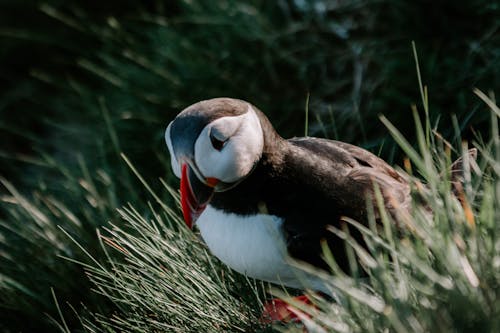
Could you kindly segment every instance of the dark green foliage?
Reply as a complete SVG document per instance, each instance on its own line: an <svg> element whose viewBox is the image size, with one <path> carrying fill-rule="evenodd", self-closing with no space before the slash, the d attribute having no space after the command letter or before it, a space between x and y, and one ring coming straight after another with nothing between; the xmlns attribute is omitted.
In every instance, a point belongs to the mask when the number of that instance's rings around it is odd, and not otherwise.
<svg viewBox="0 0 500 333"><path fill-rule="evenodd" d="M126 153L137 155L152 174L164 174L161 164L145 156L164 155L160 136L166 122L182 108L196 101L216 96L231 96L249 100L266 112L284 136L302 135L303 107L307 94L311 93L312 120L321 115L328 136L334 135L333 125L342 139L373 146L384 139L384 130L375 119L382 112L406 132L413 131L407 116L408 106L419 98L414 89L416 82L409 41L416 40L420 52L425 55L422 71L433 94L430 102L434 112L448 123L450 114L456 114L462 127L477 126L484 128L487 117L475 113L477 102L471 97L470 88L497 89L499 85L496 69L500 66L499 11L491 2L475 0L459 4L450 1L407 3L396 1L297 2L233 1L164 3L157 0L152 6L129 0L121 4L47 1L41 4L11 1L3 4L0 34L2 40L1 103L2 126L8 131L0 151L4 154L13 147L17 153L28 153L42 145L44 149L63 154L61 158L72 159L75 151L83 152L88 161L98 141L107 139L98 100L103 95ZM16 167L3 164L2 171L16 176ZM311 134L323 134L323 126L315 125ZM32 134L42 139L33 147ZM330 122L330 111L335 121Z"/></svg>
<svg viewBox="0 0 500 333"><path fill-rule="evenodd" d="M443 134L455 144L461 135L470 139L473 133L486 137L490 118L471 91L472 87L498 91L500 60L500 8L493 2L484 0L405 2L392 0L374 1L198 1L84 1L28 1L0 0L0 173L2 177L0 219L0 329L7 331L47 331L55 327L47 315L59 318L50 288L54 291L69 326L77 330L81 325L66 302L82 314L100 313L104 315L117 311L116 304L90 292L91 285L79 266L57 256L64 256L86 263L87 257L63 231L67 232L94 257L105 259L95 229L109 222L123 223L115 209L130 202L142 215L152 214L147 204L151 197L118 155L125 152L167 205L174 202L156 179L161 177L174 184L163 139L165 125L184 107L199 100L217 96L227 96L249 100L265 112L283 136L303 135L305 101L310 92L310 135L334 137L365 146L377 152L383 144L382 156L398 161L399 154L377 116L383 112L413 143L414 137L409 105L419 99L410 41L415 40L421 56L421 72L430 89L431 124L439 118ZM236 289L249 290L245 283L236 283ZM458 130L451 127L454 113Z"/></svg>

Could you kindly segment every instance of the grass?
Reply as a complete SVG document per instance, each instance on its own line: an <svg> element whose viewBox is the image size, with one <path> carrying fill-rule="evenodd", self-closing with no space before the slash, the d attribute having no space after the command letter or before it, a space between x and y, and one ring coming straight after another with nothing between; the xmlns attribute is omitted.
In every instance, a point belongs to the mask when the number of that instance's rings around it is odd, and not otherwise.
<svg viewBox="0 0 500 333"><path fill-rule="evenodd" d="M142 183L152 201L144 200L145 205L141 210L130 204L113 213L111 207L99 207L96 203L103 198L92 180L81 178L68 178L83 189L97 219L107 215L112 220L105 228L98 228L94 237L81 235L85 225L64 204L48 196L37 195L34 200L26 198L4 179L2 183L11 194L2 200L9 205L10 220L19 222L13 225L3 224L4 246L8 244L5 235L18 237L14 242L26 244L25 249L50 246L58 257L44 258L34 253L5 252L13 257L2 257L21 269L38 274L38 279L65 280L64 284L54 284L51 290L31 290L21 277L10 279L8 270L2 274L2 287L6 296L14 291L23 297L4 299L3 304L11 304L9 311L19 310L43 317L39 309L46 308L48 322L61 331L110 332L230 331L255 332L276 331L303 331L296 325L267 326L259 322L260 312L269 287L235 274L211 256L198 237L184 226L177 207L165 204L166 200L148 185L129 160L125 158L130 170ZM414 148L386 118L381 119L409 159L405 163L406 170L413 178L415 202L411 216L403 216L404 227L396 230L389 214L382 214L384 229L377 231L346 218L346 223L354 224L365 236L369 250L358 247L346 230L331 230L346 240L352 258L357 257L351 264L363 266L369 276L365 278L347 276L337 269L333 255L325 247L325 257L332 267L333 276L324 276L336 293L336 301L313 294L314 308L296 304L305 326L320 332L377 332L384 330L399 332L441 331L445 332L496 331L500 328L498 294L500 280L499 233L499 203L500 145L498 125L498 108L492 99L476 89L475 94L489 106L491 117L490 135L478 138L474 144L480 152L479 162L465 169L463 189L456 198L452 193L449 170L453 156L461 156L469 148L466 140L457 148L441 138L436 129L421 124L418 114L414 113L419 147ZM85 300L83 304L58 296L92 289L91 295L79 295ZM177 192L161 181L162 193L178 203ZM281 289L270 288L272 294L289 299ZM64 221L64 228L52 222L55 218ZM96 244L82 243L81 239L94 239ZM82 163L82 177L88 172ZM18 258L24 258L24 263L14 262ZM82 283L91 285L82 289ZM76 290L63 290L71 286ZM32 302L20 303L24 299Z"/></svg>
<svg viewBox="0 0 500 333"><path fill-rule="evenodd" d="M105 264L89 256L91 263L85 265L88 277L93 282L96 292L116 304L117 310L111 315L104 313L95 313L84 322L90 332L113 331L141 332L162 331L189 332L212 331L251 331L258 326L258 315L259 303L248 294L238 295L235 277L214 260L197 238L184 227L178 216L167 215L153 211L149 220L131 207L120 209L120 214L124 223L133 228L133 233L115 225L102 232L106 235L100 235L104 251L117 251L121 260L111 259L116 256L108 256Z"/></svg>
<svg viewBox="0 0 500 333"><path fill-rule="evenodd" d="M447 123L455 114L464 136L471 137L471 127L478 131L487 128L488 117L478 111L480 103L465 88L476 86L485 91L499 87L498 77L494 74L500 63L498 48L498 9L486 0L470 0L458 6L447 2L432 5L432 11L426 3L404 4L398 1L348 1L329 6L321 3L285 1L278 3L257 0L241 2L229 1L181 1L147 6L136 0L92 4L79 0L70 3L48 0L41 3L6 1L1 11L0 37L4 46L0 52L2 61L0 107L4 139L0 148L1 174L29 189L37 185L36 176L47 170L40 168L33 170L34 177L22 177L19 168L32 170L30 161L41 151L48 152L65 165L77 165L74 152L79 151L93 168L102 166L102 157L113 153L100 103L103 98L109 112L109 118L122 142L122 148L129 156L137 156L137 165L154 175L165 175L161 128L182 108L199 100L219 96L239 97L250 101L262 108L284 136L302 135L304 122L303 105L310 92L311 119L322 118L324 127L312 121L308 134L335 137L371 148L383 146L383 156L394 156L397 151L377 121L378 114L387 114L413 142L413 126L402 110L418 98L408 42L415 39L424 57L422 71L434 93L430 101L433 107L432 122L439 116ZM442 129L448 138L452 129ZM451 38L458 30L462 38ZM334 123L329 120L330 112L334 115ZM121 167L118 160L111 167ZM470 15L475 20L463 20Z"/></svg>
<svg viewBox="0 0 500 333"><path fill-rule="evenodd" d="M377 232L354 221L346 219L363 233L370 251L365 251L357 245L344 230L331 230L349 241L349 246L369 275L366 279L359 279L344 275L336 269L333 255L325 248L325 257L330 258L335 277L328 277L332 289L338 291L340 302L332 302L315 296L314 307L299 306L307 325L326 332L377 332L386 330L397 332L427 332L431 331L450 332L494 332L500 329L498 292L500 283L499 230L499 163L498 108L490 98L476 90L476 94L490 106L492 123L490 141L475 143L480 151L479 165L472 163L473 167L465 169L464 187L457 197L452 194L448 173L453 147L441 139L430 138L430 146L425 143L425 130L416 116L420 149L416 150L403 139L400 132L385 119L382 119L410 159L406 169L420 176L414 180L415 190L420 202L414 205L412 213L403 219L405 227L396 230L395 225L388 214L383 215L384 232ZM466 141L456 151L466 152L468 148ZM424 181L427 190L422 190L422 177ZM433 216L429 216L429 206Z"/></svg>
<svg viewBox="0 0 500 333"><path fill-rule="evenodd" d="M443 233L443 247L456 230L467 246L463 252L486 291L498 281L492 270L477 261L469 242L474 234L486 250L475 247L482 258L496 246L494 227L480 221L498 221L498 140L497 119L483 108L497 109L491 94L474 96L468 87L498 90L498 9L487 0L472 0L459 4L403 4L395 0L343 2L334 7L289 1L272 3L264 1L199 1L146 4L133 0L93 4L82 1L64 2L49 0L42 2L3 1L0 13L1 64L0 73L0 180L0 332L58 331L181 330L185 326L239 330L275 330L256 324L266 287L233 274L208 255L203 245L176 222L176 198L165 184L174 184L163 139L165 124L182 108L197 100L224 95L248 99L263 109L284 136L307 134L342 139L379 152L388 161L399 161L401 156L411 156L411 172L432 186L432 204L439 203L436 227L418 219L425 230ZM465 191L475 228L444 222L462 219L461 213L436 177L463 150L462 137L480 148L480 176L472 174ZM166 279L156 263L168 263L187 289L188 280L209 285L210 295L196 294L203 311L197 312L186 288L180 300L162 285L157 304L154 299L155 281ZM360 328L362 313L388 327L387 316L360 305L337 305L321 300L324 311L338 309L343 327ZM447 270L437 248L407 237L418 252L421 267L429 266L445 277ZM418 282L432 290L437 306L450 301L452 292L438 290L401 260L403 286ZM420 309L420 293L411 291L398 308L382 288L372 293L405 317L413 309ZM392 249L364 255L387 264L380 269L380 287L389 288L392 267L386 260L399 243L383 237ZM421 54L421 77L427 78L432 94L414 88L416 80L408 41L415 39ZM376 117L384 113L416 150L399 149ZM419 110L424 134L418 137L406 108L420 93L426 98ZM377 287L377 282L340 280L362 288L363 295ZM146 187L119 154L127 155L150 188ZM463 304L477 296L459 284ZM205 276L190 276L181 265L206 272ZM130 246L151 251L148 258L139 256ZM470 308L454 310L460 320ZM307 99L307 122L304 130L304 103ZM491 254L492 268L498 267L496 254ZM179 249L161 253L158 248ZM475 307L470 316L480 318ZM435 318L429 309L424 318ZM173 319L168 313L184 314ZM474 304L485 306L480 299Z"/></svg>
<svg viewBox="0 0 500 333"><path fill-rule="evenodd" d="M411 214L402 218L404 225L398 230L388 214L382 214L384 229L380 232L346 218L346 222L356 226L366 237L368 250L359 247L346 230L330 230L347 240L352 258L357 257L369 277L363 278L347 276L336 267L334 255L325 247L325 257L332 267L333 276L327 276L308 267L304 268L325 278L337 295L336 301L313 294L314 307L295 304L303 321L308 328L320 332L377 332L386 330L397 332L426 332L430 331L453 332L494 332L500 328L498 293L500 281L499 230L498 224L499 212L500 141L498 134L498 108L489 97L476 90L477 95L491 107L491 134L488 141L474 143L481 153L478 163L471 162L471 168L465 168L463 191L456 197L452 193L449 170L453 155L461 156L468 150L467 141L455 149L438 135L431 136L427 145L426 133L438 131L423 126L415 112L419 148L413 148L393 125L382 119L409 159L405 164L408 173L413 175L414 194L417 198ZM159 207L140 212L130 206L119 209L120 221L98 234L106 258L96 259L90 254L81 262L97 294L115 304L116 309L112 314L96 312L80 317L88 332L213 331L273 331L302 332L302 328L296 325L268 327L258 322L267 287L236 276L211 256L197 237L184 226L178 212L167 206L150 190ZM270 288L272 293L285 299L290 299L282 289ZM166 191L178 201L177 193L163 182ZM359 265L354 259L351 265Z"/></svg>

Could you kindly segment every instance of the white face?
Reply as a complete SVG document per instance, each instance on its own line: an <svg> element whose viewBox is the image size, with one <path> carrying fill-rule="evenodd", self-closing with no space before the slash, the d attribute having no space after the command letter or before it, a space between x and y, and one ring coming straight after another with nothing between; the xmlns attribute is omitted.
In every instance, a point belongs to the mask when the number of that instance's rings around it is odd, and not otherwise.
<svg viewBox="0 0 500 333"><path fill-rule="evenodd" d="M196 140L194 146L194 161L202 177L207 178L215 178L225 183L234 183L246 177L252 170L255 164L260 158L262 154L264 141L263 134L259 119L256 113L249 104L247 113L237 116L230 116L219 118L205 126ZM170 152L172 164L172 168L175 174L180 178L180 166L173 151L170 134L170 124L165 135L168 147Z"/></svg>

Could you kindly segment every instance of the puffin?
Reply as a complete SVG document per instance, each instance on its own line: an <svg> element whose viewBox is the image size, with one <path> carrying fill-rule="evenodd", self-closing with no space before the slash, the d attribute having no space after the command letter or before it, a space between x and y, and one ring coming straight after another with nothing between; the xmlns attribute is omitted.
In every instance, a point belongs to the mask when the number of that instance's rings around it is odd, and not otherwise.
<svg viewBox="0 0 500 333"><path fill-rule="evenodd" d="M191 229L196 225L210 252L232 269L249 277L297 289L307 288L331 295L332 291L322 279L301 269L297 262L303 262L330 273L330 268L323 259L322 242L326 242L341 269L349 273L349 263L344 241L328 230L328 225L342 229L343 217L349 217L366 225L368 218L367 206L375 203L375 186L381 192L387 212L394 216L403 211L409 211L411 204L410 186L408 177L365 149L343 142L311 137L282 138L276 131L267 117L257 107L245 101L231 98L214 98L196 103L183 110L169 124L165 132L165 139L170 154L173 173L180 179L181 208L186 225ZM348 231L362 245L363 237L357 229L353 228Z"/></svg>

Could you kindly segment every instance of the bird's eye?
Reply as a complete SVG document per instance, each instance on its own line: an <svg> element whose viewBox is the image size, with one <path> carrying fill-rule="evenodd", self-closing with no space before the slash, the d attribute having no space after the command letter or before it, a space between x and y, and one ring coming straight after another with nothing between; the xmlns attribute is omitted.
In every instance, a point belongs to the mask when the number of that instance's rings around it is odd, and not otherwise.
<svg viewBox="0 0 500 333"><path fill-rule="evenodd" d="M211 132L210 137L210 138L212 145L216 150L221 151L224 146L227 139L225 140L221 140L217 138Z"/></svg>

